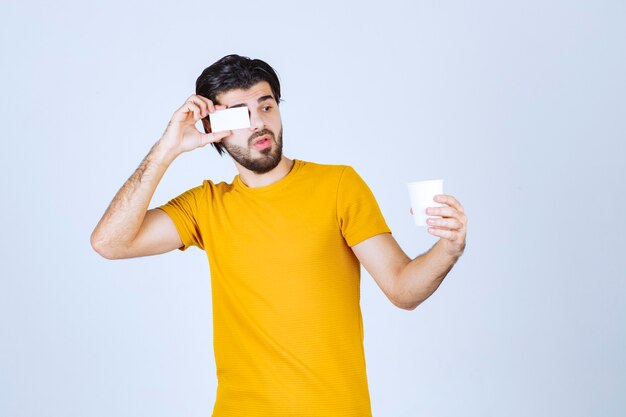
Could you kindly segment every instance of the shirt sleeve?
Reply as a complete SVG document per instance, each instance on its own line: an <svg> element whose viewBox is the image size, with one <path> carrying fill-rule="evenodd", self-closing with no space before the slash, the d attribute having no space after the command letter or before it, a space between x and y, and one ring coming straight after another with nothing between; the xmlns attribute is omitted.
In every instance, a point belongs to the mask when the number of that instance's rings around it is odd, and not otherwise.
<svg viewBox="0 0 626 417"><path fill-rule="evenodd" d="M342 234L348 245L351 247L365 240L378 234L391 232L382 214L378 204L373 194L368 186L352 167L346 166L343 171L339 181L337 199L337 215Z"/></svg>
<svg viewBox="0 0 626 417"><path fill-rule="evenodd" d="M205 187L199 186L189 190L174 198L167 203L158 207L169 215L176 227L183 245L178 249L184 251L190 246L196 246L204 250L203 240L198 222L198 214L201 210L201 205L205 196Z"/></svg>

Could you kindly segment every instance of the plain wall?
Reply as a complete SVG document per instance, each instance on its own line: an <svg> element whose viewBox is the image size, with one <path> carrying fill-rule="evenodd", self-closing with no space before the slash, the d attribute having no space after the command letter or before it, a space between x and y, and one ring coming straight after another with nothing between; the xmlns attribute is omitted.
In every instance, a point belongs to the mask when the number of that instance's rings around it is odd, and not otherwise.
<svg viewBox="0 0 626 417"><path fill-rule="evenodd" d="M412 258L428 250L437 240L411 221L406 183L411 180L445 178L445 192L459 198L469 218L466 251L436 293L413 312L394 308L364 270L361 283L366 357L373 412L376 417L449 416L622 416L626 411L625 239L626 5L617 1L522 1L248 2L177 1L173 2L4 1L0 7L1 162L0 415L8 417L208 416L213 408L216 386L212 339L210 276L205 254L196 248L140 259L108 261L96 254L89 245L89 235L113 197L162 134L172 113L194 92L195 79L205 67L230 52L266 60L278 71L282 82L285 154L291 158L353 166L371 187L398 242ZM179 157L167 171L149 206L157 206L206 179L231 181L236 172L231 160L207 147Z"/></svg>

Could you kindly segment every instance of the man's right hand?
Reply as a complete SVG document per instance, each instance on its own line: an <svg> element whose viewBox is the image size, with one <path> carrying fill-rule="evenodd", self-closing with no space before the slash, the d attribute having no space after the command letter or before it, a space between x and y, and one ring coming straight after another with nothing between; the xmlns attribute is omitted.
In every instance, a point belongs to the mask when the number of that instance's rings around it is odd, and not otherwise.
<svg viewBox="0 0 626 417"><path fill-rule="evenodd" d="M193 94L173 115L163 135L131 177L126 182L115 196L91 235L91 246L106 259L117 259L150 255L167 252L181 246L182 244L175 225L166 213L157 208L148 211L148 205L157 186L169 164L180 154L221 140L233 132L229 131L214 133L201 133L195 126L197 121L226 106L215 105L207 98ZM210 123L204 125L210 130Z"/></svg>
<svg viewBox="0 0 626 417"><path fill-rule="evenodd" d="M199 95L191 95L180 108L175 111L159 143L166 151L175 157L184 152L190 151L212 142L218 142L232 133L232 131L223 131L215 133L202 133L196 128L196 124L199 120L204 118L218 110L226 108L224 105L216 105L209 99Z"/></svg>

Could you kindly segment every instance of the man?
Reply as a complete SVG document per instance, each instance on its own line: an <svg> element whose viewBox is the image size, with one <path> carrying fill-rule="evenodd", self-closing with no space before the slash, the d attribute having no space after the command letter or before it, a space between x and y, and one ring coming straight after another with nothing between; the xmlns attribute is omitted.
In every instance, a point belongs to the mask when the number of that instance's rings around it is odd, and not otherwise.
<svg viewBox="0 0 626 417"><path fill-rule="evenodd" d="M196 92L174 113L161 139L155 144L137 170L120 189L90 237L93 248L108 260L158 254L195 245L207 252L212 284L215 353L218 387L213 416L372 416L366 375L361 312L359 302L360 264L364 265L386 296L399 308L411 310L428 298L437 288L464 250L467 219L459 202L451 196L438 196L437 201L446 205L428 210L441 218L430 220L429 232L442 238L426 253L412 260L397 245L369 188L351 167L292 160L282 154L283 137L280 110L280 85L275 71L265 62L230 54L209 67L197 79ZM206 181L159 207L148 210L149 202L166 169L179 154L202 147L210 142L221 154L224 150L232 157L239 173L231 184ZM232 107L248 107L251 128L212 133L207 114ZM201 119L206 133L199 132L194 125Z"/></svg>

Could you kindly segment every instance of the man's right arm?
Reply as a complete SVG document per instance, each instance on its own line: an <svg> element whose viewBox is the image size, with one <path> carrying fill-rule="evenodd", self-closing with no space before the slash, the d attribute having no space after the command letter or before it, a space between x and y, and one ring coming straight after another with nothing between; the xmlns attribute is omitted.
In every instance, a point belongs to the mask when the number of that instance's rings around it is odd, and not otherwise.
<svg viewBox="0 0 626 417"><path fill-rule="evenodd" d="M223 106L214 106L210 100L194 94L174 113L163 136L153 147L137 169L125 183L115 196L91 235L91 244L95 251L107 259L119 259L159 254L167 252L182 246L181 239L173 222L165 212L159 209L148 210L148 206L157 186L168 167L178 155L220 140L231 133L229 131L205 134L198 131L194 123Z"/></svg>

